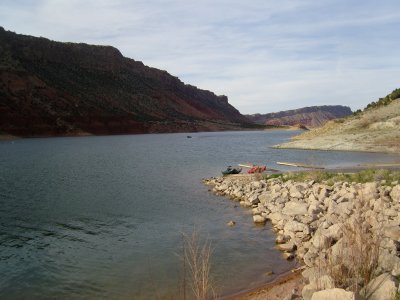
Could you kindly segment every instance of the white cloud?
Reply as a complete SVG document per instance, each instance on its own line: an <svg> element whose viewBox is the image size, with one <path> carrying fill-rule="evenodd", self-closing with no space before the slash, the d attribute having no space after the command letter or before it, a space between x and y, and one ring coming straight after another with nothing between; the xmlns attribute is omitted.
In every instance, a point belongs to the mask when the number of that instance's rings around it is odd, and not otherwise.
<svg viewBox="0 0 400 300"><path fill-rule="evenodd" d="M368 0L361 2L354 0L315 0L293 1L256 0L244 2L237 0L168 0L148 1L108 0L94 1L65 0L15 1L0 2L0 16L6 29L21 33L44 36L57 40L114 45L126 56L141 61L148 65L166 70L185 82L229 96L230 102L243 113L267 112L300 107L306 105L339 104L350 105L354 110L398 87L400 74L400 61L398 55L399 42L397 29L400 24L397 15L400 5L399 1L383 0L379 2Z"/></svg>

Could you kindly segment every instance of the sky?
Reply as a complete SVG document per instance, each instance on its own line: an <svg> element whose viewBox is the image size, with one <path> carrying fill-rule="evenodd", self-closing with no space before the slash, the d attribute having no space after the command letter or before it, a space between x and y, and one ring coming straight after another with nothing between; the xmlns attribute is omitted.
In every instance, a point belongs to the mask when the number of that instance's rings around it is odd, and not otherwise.
<svg viewBox="0 0 400 300"><path fill-rule="evenodd" d="M266 113L315 105L348 105L354 110L365 107L368 103L384 96L400 86L400 0L190 0L0 0L0 26L17 33L46 37L53 40L68 42L83 42L91 44L111 45L119 49L124 56L140 61L149 66L165 70L185 82L221 95L227 95L231 104L244 114Z"/></svg>

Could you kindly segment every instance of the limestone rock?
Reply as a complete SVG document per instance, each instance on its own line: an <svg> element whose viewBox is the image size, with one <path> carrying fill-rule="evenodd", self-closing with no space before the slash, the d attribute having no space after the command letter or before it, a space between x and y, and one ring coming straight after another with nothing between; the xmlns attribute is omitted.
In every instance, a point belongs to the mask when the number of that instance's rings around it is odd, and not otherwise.
<svg viewBox="0 0 400 300"><path fill-rule="evenodd" d="M345 291L344 289L334 288L333 289L329 289L318 291L312 294L311 300L354 300L361 299L358 297L352 292Z"/></svg>
<svg viewBox="0 0 400 300"><path fill-rule="evenodd" d="M305 285L302 290L302 296L304 300L311 300L314 293L318 291L317 290L315 286L311 284L307 284L309 285Z"/></svg>
<svg viewBox="0 0 400 300"><path fill-rule="evenodd" d="M263 223L262 224L266 222L266 218L262 217L264 216L258 215L254 215L253 218L254 223L259 223L259 224Z"/></svg>
<svg viewBox="0 0 400 300"><path fill-rule="evenodd" d="M291 201L291 202L286 203L282 211L283 214L292 216L299 215L304 215L308 213L308 206L306 203L296 202Z"/></svg>
<svg viewBox="0 0 400 300"><path fill-rule="evenodd" d="M394 240L399 241L400 241L400 226L391 226L389 227L385 227L383 231L383 234L388 237Z"/></svg>
<svg viewBox="0 0 400 300"><path fill-rule="evenodd" d="M379 276L371 281L366 287L362 289L360 294L369 300L393 300L397 290L396 286L398 282L396 278L387 273L384 273Z"/></svg>
<svg viewBox="0 0 400 300"><path fill-rule="evenodd" d="M236 222L232 220L228 222L227 225L228 226L233 227L231 226L235 226Z"/></svg>
<svg viewBox="0 0 400 300"><path fill-rule="evenodd" d="M295 250L295 245L291 240L290 242L282 244L278 244L277 247L280 250L286 252L290 252L294 250Z"/></svg>
<svg viewBox="0 0 400 300"><path fill-rule="evenodd" d="M400 185L395 185L397 186L394 186L390 194L391 197L393 201L400 202Z"/></svg>

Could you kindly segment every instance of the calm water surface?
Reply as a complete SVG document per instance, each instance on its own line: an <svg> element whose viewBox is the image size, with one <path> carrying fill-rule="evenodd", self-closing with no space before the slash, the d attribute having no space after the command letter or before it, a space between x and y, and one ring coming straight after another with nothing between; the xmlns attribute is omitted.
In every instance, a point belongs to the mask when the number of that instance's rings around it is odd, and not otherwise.
<svg viewBox="0 0 400 300"><path fill-rule="evenodd" d="M236 207L234 202L212 195L201 182L201 178L218 175L227 165L247 162L265 164L276 169L275 161L296 161L324 165L330 167L352 165L373 160L383 162L398 159L399 156L367 153L282 150L270 149L271 145L284 141L297 132L274 131L260 132L194 133L191 140L184 134L140 135L97 137L30 139L0 142L0 275L0 299L103 299L152 299L157 296L177 298L177 289L181 282L182 232L191 232L196 225L202 237L210 239L213 249L213 271L219 294L224 295L255 286L272 279L262 274L272 270L276 275L291 268L293 263L285 262L274 248L274 235L269 226L259 227L254 225L249 211ZM225 225L230 220L235 220L238 225L232 228Z"/></svg>

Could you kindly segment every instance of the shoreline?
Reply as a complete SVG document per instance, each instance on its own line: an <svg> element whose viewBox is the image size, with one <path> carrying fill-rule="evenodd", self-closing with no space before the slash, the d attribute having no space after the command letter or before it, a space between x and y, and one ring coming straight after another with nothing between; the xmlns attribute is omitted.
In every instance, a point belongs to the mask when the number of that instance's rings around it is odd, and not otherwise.
<svg viewBox="0 0 400 300"><path fill-rule="evenodd" d="M227 177L210 178L203 181L206 185L211 185L215 194L229 198L233 201L238 201L243 208L252 210L254 223L260 224L271 223L277 237L275 243L286 259L295 259L306 268L302 273L291 274L293 270L279 276L271 282L221 298L231 300L280 299L274 296L277 289L282 297L282 291L289 291L287 296L294 300L301 295L310 300L313 293L328 292L339 285L338 293L350 293L358 297L360 293L365 293L376 278L362 284L361 290L353 291L348 287L340 286L339 279L327 271L330 267L325 255L338 260L338 250L346 244L346 226L368 226L368 241L374 241L378 234L382 234L379 239L381 250L375 275L386 276L395 286L399 285L395 276L400 276L400 258L393 243L400 239L400 194L399 173L393 174L389 169L375 173L378 179L365 183L357 183L353 181L334 180L331 187L325 180L319 183L314 180L291 180L285 181L279 178L263 179L255 176ZM397 171L400 165L396 163L382 166ZM374 166L364 166L345 170L349 171L359 171ZM381 179L385 172L393 177L393 181ZM349 173L339 173L342 170L323 170L330 172L338 172L344 179ZM364 252L363 243L358 251ZM316 268L321 265L325 266L323 270ZM313 174L308 170L303 173ZM385 230L381 232L382 225ZM353 263L354 257L349 263Z"/></svg>
<svg viewBox="0 0 400 300"><path fill-rule="evenodd" d="M234 130L230 128L225 130L220 130L198 131L186 131L164 132L150 132L128 133L102 134L94 134L87 132L80 132L73 134L48 135L41 135L21 136L17 136L9 134L0 134L0 141L4 141L22 139L58 138L71 137L101 137L114 136L137 135L165 134L193 134L200 133L223 132L242 132L257 131L261 132L266 131L294 131L297 129L291 129L275 127L273 128L245 128Z"/></svg>
<svg viewBox="0 0 400 300"><path fill-rule="evenodd" d="M224 300L241 300L272 299L273 294L275 295L279 295L279 300L283 297L288 297L294 294L292 290L296 290L297 295L301 290L304 285L304 281L301 273L302 269L296 268L279 275L274 279L270 282L265 283L259 286L233 294L219 298L219 299Z"/></svg>

